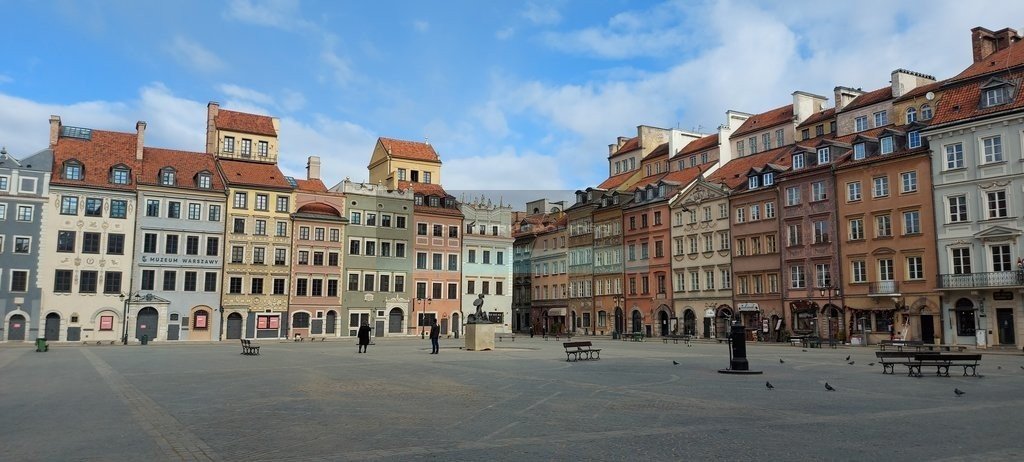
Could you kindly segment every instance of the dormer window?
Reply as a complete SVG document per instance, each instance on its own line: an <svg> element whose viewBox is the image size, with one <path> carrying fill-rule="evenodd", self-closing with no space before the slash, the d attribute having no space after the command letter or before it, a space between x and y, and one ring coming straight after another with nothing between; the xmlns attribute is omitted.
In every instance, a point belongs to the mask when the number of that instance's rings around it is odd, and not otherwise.
<svg viewBox="0 0 1024 462"><path fill-rule="evenodd" d="M763 186L769 186L773 185L774 181L774 173L772 172L767 172L763 174Z"/></svg>
<svg viewBox="0 0 1024 462"><path fill-rule="evenodd" d="M429 205L432 207L438 207L440 202L439 198L435 196L431 196L429 199Z"/></svg>
<svg viewBox="0 0 1024 462"><path fill-rule="evenodd" d="M584 202L584 193L577 193L577 203L581 203Z"/></svg>
<svg viewBox="0 0 1024 462"><path fill-rule="evenodd" d="M210 189L212 186L212 176L208 173L203 172L197 175L197 186L202 189Z"/></svg>
<svg viewBox="0 0 1024 462"><path fill-rule="evenodd" d="M854 152L853 156L854 160L863 160L866 156L866 147L865 143L856 143L853 147Z"/></svg>
<svg viewBox="0 0 1024 462"><path fill-rule="evenodd" d="M924 120L930 120L933 116L933 112L931 106L928 104L924 104L921 108L921 119Z"/></svg>
<svg viewBox="0 0 1024 462"><path fill-rule="evenodd" d="M920 131L912 131L908 133L908 148L917 148L921 146Z"/></svg>
<svg viewBox="0 0 1024 462"><path fill-rule="evenodd" d="M909 107L906 111L906 123L909 124L915 122L917 119L917 110L913 107Z"/></svg>
<svg viewBox="0 0 1024 462"><path fill-rule="evenodd" d="M748 189L755 189L759 187L759 177L755 176L750 176L748 179Z"/></svg>
<svg viewBox="0 0 1024 462"><path fill-rule="evenodd" d="M635 192L634 197L634 201L637 202L641 202L643 199L643 191L639 190Z"/></svg>
<svg viewBox="0 0 1024 462"><path fill-rule="evenodd" d="M1009 98L1006 85L1001 87L988 89L984 91L982 99L982 107L990 107L1000 105L1008 102Z"/></svg>
<svg viewBox="0 0 1024 462"><path fill-rule="evenodd" d="M160 170L159 184L165 186L171 186L175 185L176 181L176 173L174 169L170 167L166 167Z"/></svg>
<svg viewBox="0 0 1024 462"><path fill-rule="evenodd" d="M83 166L79 162L75 161L67 161L64 165L63 173L64 179L69 180L83 180Z"/></svg>
<svg viewBox="0 0 1024 462"><path fill-rule="evenodd" d="M894 141L892 136L887 136L880 139L880 148L881 154L891 154L894 150Z"/></svg>
<svg viewBox="0 0 1024 462"><path fill-rule="evenodd" d="M651 200L654 199L655 195L655 190L652 188L648 188L647 191L647 200Z"/></svg>
<svg viewBox="0 0 1024 462"><path fill-rule="evenodd" d="M121 185L125 185L129 184L130 180L130 170L127 168L122 166L118 166L113 168L112 167L110 181L113 184Z"/></svg>
<svg viewBox="0 0 1024 462"><path fill-rule="evenodd" d="M830 147L824 147L817 149L817 164L822 165L830 163L831 159L830 152Z"/></svg>
<svg viewBox="0 0 1024 462"><path fill-rule="evenodd" d="M660 185L659 184L657 193L658 197L665 197L666 195L666 186L664 185Z"/></svg>
<svg viewBox="0 0 1024 462"><path fill-rule="evenodd" d="M802 153L798 153L793 155L792 160L792 166L793 170L798 170L803 169L805 165L804 162L804 158Z"/></svg>
<svg viewBox="0 0 1024 462"><path fill-rule="evenodd" d="M424 205L423 195L416 195L414 199L414 204L420 206Z"/></svg>

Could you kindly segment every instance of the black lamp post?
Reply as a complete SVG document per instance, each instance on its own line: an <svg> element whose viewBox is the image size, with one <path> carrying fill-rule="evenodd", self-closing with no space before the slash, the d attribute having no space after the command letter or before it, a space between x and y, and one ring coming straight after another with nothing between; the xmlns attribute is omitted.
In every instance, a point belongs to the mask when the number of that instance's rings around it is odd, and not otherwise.
<svg viewBox="0 0 1024 462"><path fill-rule="evenodd" d="M129 304L133 299L137 301L141 299L139 292L130 292L127 294L122 293L119 297L124 303L123 307L122 328L122 344L127 346L128 340L128 322Z"/></svg>
<svg viewBox="0 0 1024 462"><path fill-rule="evenodd" d="M831 316L833 293L837 297L839 297L841 293L839 288L831 285L820 288L820 296L827 296L827 302L826 309L829 310L826 317L828 323L829 337L830 344L834 345L834 337Z"/></svg>
<svg viewBox="0 0 1024 462"><path fill-rule="evenodd" d="M614 317L614 321L615 325L613 330L617 335L621 335L622 332L619 331L621 321L620 310L620 304L623 299L620 295L616 294L613 298L615 306Z"/></svg>
<svg viewBox="0 0 1024 462"><path fill-rule="evenodd" d="M433 300L429 298L425 299L418 299L421 303L421 312L420 316L422 317L426 315L425 309ZM421 338L425 338L425 335L423 323L417 321L421 328Z"/></svg>

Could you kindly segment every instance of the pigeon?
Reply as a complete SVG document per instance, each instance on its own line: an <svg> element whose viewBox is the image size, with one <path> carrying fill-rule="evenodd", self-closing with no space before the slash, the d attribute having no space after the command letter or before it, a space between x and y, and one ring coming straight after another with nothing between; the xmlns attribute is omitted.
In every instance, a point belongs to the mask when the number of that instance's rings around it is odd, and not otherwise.
<svg viewBox="0 0 1024 462"><path fill-rule="evenodd" d="M852 355L848 355L846 358L846 361L849 361Z"/></svg>
<svg viewBox="0 0 1024 462"><path fill-rule="evenodd" d="M807 350L805 349L803 349L802 352L807 352ZM1024 366L1021 367L1024 368Z"/></svg>
<svg viewBox="0 0 1024 462"><path fill-rule="evenodd" d="M847 363L850 365L854 365L855 363L855 361L851 361Z"/></svg>
<svg viewBox="0 0 1024 462"><path fill-rule="evenodd" d="M1001 366L997 366L997 369L1001 370Z"/></svg>
<svg viewBox="0 0 1024 462"><path fill-rule="evenodd" d="M781 357L779 360L780 365L781 364L785 363L784 362L784 361Z"/></svg>
<svg viewBox="0 0 1024 462"><path fill-rule="evenodd" d="M770 382L766 381L766 388L769 390L773 390L775 388Z"/></svg>
<svg viewBox="0 0 1024 462"><path fill-rule="evenodd" d="M676 361L674 360L672 361L673 365L677 365L680 364Z"/></svg>
<svg viewBox="0 0 1024 462"><path fill-rule="evenodd" d="M868 364L869 366L873 366L876 364L873 362Z"/></svg>
<svg viewBox="0 0 1024 462"><path fill-rule="evenodd" d="M954 391L955 395L959 397L965 394L966 393L958 388L955 388Z"/></svg>
<svg viewBox="0 0 1024 462"><path fill-rule="evenodd" d="M828 391L835 391L835 387L834 389L830 384L826 382L825 385L825 389Z"/></svg>
<svg viewBox="0 0 1024 462"><path fill-rule="evenodd" d="M1021 369L1024 369L1024 366L1020 366Z"/></svg>

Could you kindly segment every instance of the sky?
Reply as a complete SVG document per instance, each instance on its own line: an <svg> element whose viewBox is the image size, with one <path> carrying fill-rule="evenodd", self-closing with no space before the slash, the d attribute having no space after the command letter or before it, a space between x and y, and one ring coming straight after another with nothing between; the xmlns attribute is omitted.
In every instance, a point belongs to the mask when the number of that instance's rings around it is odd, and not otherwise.
<svg viewBox="0 0 1024 462"><path fill-rule="evenodd" d="M54 0L50 1L0 0L4 18L0 37L0 145L19 158L46 147L50 114L60 115L64 125L132 132L138 119L147 121L147 146L203 151L207 102L218 101L222 108L280 117L281 169L291 176L304 177L307 156L321 156L324 182L331 186L346 178L362 182L377 137L431 142L443 160L442 182L449 191L501 190L521 201L597 185L608 176L608 146L619 136L635 137L638 124L711 133L724 122L726 110L757 113L790 103L796 89L830 97L836 85L872 90L888 85L891 71L903 68L947 79L971 63L970 28L1024 27L1024 1L778 1L470 0L368 1L232 0L222 1Z"/></svg>

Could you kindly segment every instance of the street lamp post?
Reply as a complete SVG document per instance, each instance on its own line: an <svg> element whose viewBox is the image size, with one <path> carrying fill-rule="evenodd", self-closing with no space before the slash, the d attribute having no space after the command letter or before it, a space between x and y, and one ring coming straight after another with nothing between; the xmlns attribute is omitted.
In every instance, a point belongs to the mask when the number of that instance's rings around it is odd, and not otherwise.
<svg viewBox="0 0 1024 462"><path fill-rule="evenodd" d="M122 293L119 297L123 302L122 332L122 344L127 346L128 340L128 321L129 305L132 300L138 300L142 298L137 291L135 292L130 292L127 294Z"/></svg>
<svg viewBox="0 0 1024 462"><path fill-rule="evenodd" d="M418 299L421 304L421 312L420 316L423 317L426 313L425 309L433 300L429 298L425 299L420 298L422 299ZM417 321L421 328L421 338L425 338L425 335L423 323ZM415 305L414 307L414 315L415 313Z"/></svg>
<svg viewBox="0 0 1024 462"><path fill-rule="evenodd" d="M613 296L615 306L615 310L613 313L615 326L614 327L613 332L618 336L622 334L619 329L621 321L620 310L620 304L623 298L617 294Z"/></svg>
<svg viewBox="0 0 1024 462"><path fill-rule="evenodd" d="M833 292L837 298L841 293L839 288L829 285L829 286L820 288L820 296L827 296L827 302L826 309L829 310L826 317L828 323L829 339L830 345L835 346L835 342L831 318Z"/></svg>

